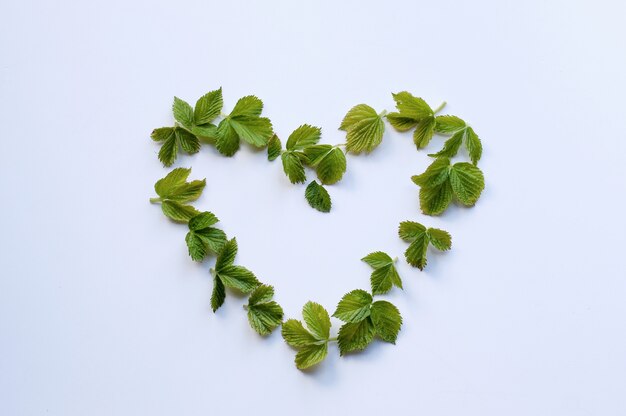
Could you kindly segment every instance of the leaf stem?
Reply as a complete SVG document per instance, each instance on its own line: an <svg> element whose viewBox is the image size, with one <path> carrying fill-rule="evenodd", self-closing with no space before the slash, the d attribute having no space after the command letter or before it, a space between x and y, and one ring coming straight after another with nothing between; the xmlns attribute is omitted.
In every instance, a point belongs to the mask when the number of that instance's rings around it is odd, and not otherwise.
<svg viewBox="0 0 626 416"><path fill-rule="evenodd" d="M442 110L446 105L447 104L446 101L444 101L439 105L440 106L436 108L433 113L435 114Z"/></svg>
<svg viewBox="0 0 626 416"><path fill-rule="evenodd" d="M329 338L328 341L329 342L336 342L338 338L339 337L331 337L333 338Z"/></svg>
<svg viewBox="0 0 626 416"><path fill-rule="evenodd" d="M153 203L158 203L162 202L162 199L160 198L150 198L150 202Z"/></svg>
<svg viewBox="0 0 626 416"><path fill-rule="evenodd" d="M382 112L378 114L379 118L380 116L381 118L386 116L388 112L386 111L388 110L383 110Z"/></svg>

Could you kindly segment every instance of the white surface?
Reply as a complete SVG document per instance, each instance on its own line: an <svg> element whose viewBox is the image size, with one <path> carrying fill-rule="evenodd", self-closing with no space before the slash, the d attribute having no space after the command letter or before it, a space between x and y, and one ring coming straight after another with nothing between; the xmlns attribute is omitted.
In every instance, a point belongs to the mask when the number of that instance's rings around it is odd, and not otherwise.
<svg viewBox="0 0 626 416"><path fill-rule="evenodd" d="M622 1L334 2L138 2L111 0L100 2L3 1L0 7L0 84L2 137L0 243L0 406L1 415L117 415L298 414L551 415L626 415L626 292L624 196L626 135L623 99L626 92L625 7ZM207 177L208 185L197 206L217 213L226 232L240 241L238 263L253 269L262 280L274 284L288 317L299 317L301 305L311 298L332 309L343 292L368 285L369 269L359 259L373 249L400 255L406 246L395 236L398 222L409 219L448 229L454 237L453 251L442 255L432 252L425 272L399 266L406 288L391 295L406 320L396 346L377 343L364 353L340 359L334 345L327 361L308 375L293 368L293 353L276 333L264 341L250 331L241 306L244 300L230 295L218 314L210 313L210 262L197 266L186 256L185 227L169 223L149 201L154 181L165 175L148 134L155 127L171 124L170 104L174 94L190 101L222 85L228 111L239 96L257 93L281 138L304 122L324 127L324 142L341 143L345 137L335 129L350 106L364 101L379 110L394 108L390 92L406 89L425 98L434 106L447 99L447 111L471 121L486 147L481 165L488 185L475 209L452 208L439 219L419 214L416 188L408 178L426 168L430 158L415 151L409 135L388 131L381 147L368 157L350 157L345 180L330 189L335 204L331 215L321 215L305 205L302 186L290 186L280 168L246 146L232 159L220 158L212 148L178 159L176 166L193 166L193 178ZM435 138L428 150L439 149L443 140Z"/></svg>

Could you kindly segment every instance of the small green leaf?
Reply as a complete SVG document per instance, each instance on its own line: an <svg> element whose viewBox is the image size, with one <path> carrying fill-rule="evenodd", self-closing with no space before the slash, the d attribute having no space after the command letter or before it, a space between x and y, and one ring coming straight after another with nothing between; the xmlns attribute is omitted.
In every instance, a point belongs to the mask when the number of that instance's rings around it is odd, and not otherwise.
<svg viewBox="0 0 626 416"><path fill-rule="evenodd" d="M412 176L412 181L419 186L435 186L447 181L450 169L450 160L446 158L438 158L421 174Z"/></svg>
<svg viewBox="0 0 626 416"><path fill-rule="evenodd" d="M482 155L482 144L478 136L471 127L468 126L466 134L466 146L473 164L476 165L480 159Z"/></svg>
<svg viewBox="0 0 626 416"><path fill-rule="evenodd" d="M302 313L304 320L310 332L317 338L321 340L328 340L330 328L331 327L330 318L327 311L320 305L314 302L308 302L304 305Z"/></svg>
<svg viewBox="0 0 626 416"><path fill-rule="evenodd" d="M396 102L396 106L401 116L413 118L417 122L418 122L425 118L433 115L433 111L427 103L422 99L418 97L414 97L411 93L404 91L392 95Z"/></svg>
<svg viewBox="0 0 626 416"><path fill-rule="evenodd" d="M216 271L217 275L226 287L236 289L244 293L248 293L254 290L260 283L251 271L242 266L229 265L231 266L225 266Z"/></svg>
<svg viewBox="0 0 626 416"><path fill-rule="evenodd" d="M359 322L369 316L370 312L370 306L373 300L371 295L367 292L360 289L356 289L343 296L339 303L333 316L340 319L345 322Z"/></svg>
<svg viewBox="0 0 626 416"><path fill-rule="evenodd" d="M409 221L404 222L400 223L399 230L399 234L400 238L411 243L405 252L405 257L408 263L414 267L418 267L422 271L428 262L426 257L429 241L426 235L426 227L418 223Z"/></svg>
<svg viewBox="0 0 626 416"><path fill-rule="evenodd" d="M214 141L217 134L217 127L214 125L209 123L200 126L196 125L192 126L191 133L199 138L203 139L203 141L211 143Z"/></svg>
<svg viewBox="0 0 626 416"><path fill-rule="evenodd" d="M375 333L375 329L371 319L368 317L356 323L345 323L340 329L338 333L338 344L341 356L345 355L346 353L365 349L373 339Z"/></svg>
<svg viewBox="0 0 626 416"><path fill-rule="evenodd" d="M219 221L216 216L210 212L204 212L195 216L189 220L189 231L186 237L186 241L191 258L195 261L202 261L209 251L215 253L219 253L222 249L227 240L225 233L221 230L210 227Z"/></svg>
<svg viewBox="0 0 626 416"><path fill-rule="evenodd" d="M305 329L300 321L292 319L287 320L282 326L282 335L287 344L299 350L296 356L295 361L297 368L302 369L308 368L322 361L327 356L327 347L331 323L327 311L319 304L312 302L307 302L303 308L303 317L309 330Z"/></svg>
<svg viewBox="0 0 626 416"><path fill-rule="evenodd" d="M327 191L323 186L318 184L316 181L312 181L307 187L305 191L305 197L311 207L321 212L328 213L331 209L331 205L332 205L330 196Z"/></svg>
<svg viewBox="0 0 626 416"><path fill-rule="evenodd" d="M194 154L198 152L200 148L200 143L197 137L188 131L178 127L175 131L176 138L181 147L183 151L189 154Z"/></svg>
<svg viewBox="0 0 626 416"><path fill-rule="evenodd" d="M277 303L271 300L275 291L272 286L262 285L257 287L250 297L247 307L247 312L249 323L254 330L261 335L269 335L277 326L281 324L283 316L283 310Z"/></svg>
<svg viewBox="0 0 626 416"><path fill-rule="evenodd" d="M299 350L295 357L295 361L297 368L303 370L311 367L319 363L325 359L327 355L328 351L327 343L316 345L310 345L306 346Z"/></svg>
<svg viewBox="0 0 626 416"><path fill-rule="evenodd" d="M421 119L418 124L413 134L414 142L418 149L426 147L430 141L432 137L434 132L435 120L433 116L429 116Z"/></svg>
<svg viewBox="0 0 626 416"><path fill-rule="evenodd" d="M446 231L440 229L432 228L428 228L426 232L431 245L432 245L436 248L441 251L446 251L450 249L452 243L451 239L451 235Z"/></svg>
<svg viewBox="0 0 626 416"><path fill-rule="evenodd" d="M188 103L183 100L179 99L178 97L174 97L174 101L172 106L174 117L180 124L187 128L189 128L193 125L194 121L194 112L192 108Z"/></svg>
<svg viewBox="0 0 626 416"><path fill-rule="evenodd" d="M441 250L448 250L451 246L451 237L446 231L433 228L426 229L422 224L410 221L403 221L399 227L399 234L400 238L411 243L405 252L405 256L408 263L413 266L423 270L427 263L427 250L429 243Z"/></svg>
<svg viewBox="0 0 626 416"><path fill-rule="evenodd" d="M360 104L351 108L345 116L341 123L339 129L346 131L353 127L360 122L367 119L373 118L379 116L374 109L368 105L364 104Z"/></svg>
<svg viewBox="0 0 626 416"><path fill-rule="evenodd" d="M320 341L307 330L300 321L294 319L290 319L282 324L282 335L287 344L295 348L319 343Z"/></svg>
<svg viewBox="0 0 626 416"><path fill-rule="evenodd" d="M239 117L230 117L230 124L239 137L255 147L265 147L273 134L273 129L270 119L263 117L253 117L239 116Z"/></svg>
<svg viewBox="0 0 626 416"><path fill-rule="evenodd" d="M362 260L369 264L374 270L371 275L371 279L372 295L379 295L384 294L390 291L394 285L402 289L402 282L395 266L394 260L388 255L382 252L372 252L362 259Z"/></svg>
<svg viewBox="0 0 626 416"><path fill-rule="evenodd" d="M303 150L307 147L314 145L320 140L321 134L321 128L305 124L300 126L292 132L288 138L286 145L286 150Z"/></svg>
<svg viewBox="0 0 626 416"><path fill-rule="evenodd" d="M195 261L200 261L204 259L207 254L207 248L203 241L198 237L194 231L189 231L187 234L185 239L190 257Z"/></svg>
<svg viewBox="0 0 626 416"><path fill-rule="evenodd" d="M347 137L346 150L353 153L370 152L374 149L381 143L385 127L381 116L379 116L373 108L364 104L359 104L351 109L346 115L343 120L340 129L347 131Z"/></svg>
<svg viewBox="0 0 626 416"><path fill-rule="evenodd" d="M420 206L423 213L427 215L438 215L444 212L447 208L452 200L452 188L448 179L446 181L438 185L427 187L425 186L421 187L419 194Z"/></svg>
<svg viewBox="0 0 626 416"><path fill-rule="evenodd" d="M232 239L227 241L223 246L222 250L218 254L215 265L215 270L218 271L225 267L229 266L233 264L238 250L238 245L235 237Z"/></svg>
<svg viewBox="0 0 626 416"><path fill-rule="evenodd" d="M427 155L429 156L439 158L451 158L457 154L465 136L466 132L465 130L459 130L452 135L444 144L444 146L439 152L432 154Z"/></svg>
<svg viewBox="0 0 626 416"><path fill-rule="evenodd" d="M407 131L411 129L416 126L418 122L414 118L406 116L400 115L402 114L395 112L387 113L386 117L390 124L398 131L402 132Z"/></svg>
<svg viewBox="0 0 626 416"><path fill-rule="evenodd" d="M263 102L257 97L253 95L245 96L239 99L236 104L229 116L230 117L258 117L262 113L263 107Z"/></svg>
<svg viewBox="0 0 626 416"><path fill-rule="evenodd" d="M195 231L203 229L211 226L220 221L213 213L207 211L201 213L189 221L189 229Z"/></svg>
<svg viewBox="0 0 626 416"><path fill-rule="evenodd" d="M216 130L216 140L215 144L217 149L222 155L230 157L234 155L240 148L240 140L238 135L234 128L231 125L229 119L224 119L219 124Z"/></svg>
<svg viewBox="0 0 626 416"><path fill-rule="evenodd" d="M482 173L479 168L472 164L464 162L454 164L451 168L449 178L452 189L456 198L465 205L469 206L474 205L479 198L484 188L484 178Z"/></svg>
<svg viewBox="0 0 626 416"><path fill-rule="evenodd" d="M270 139L268 143L267 152L269 161L273 161L281 155L282 149L282 145L280 140L276 134L274 134Z"/></svg>
<svg viewBox="0 0 626 416"><path fill-rule="evenodd" d="M161 127L163 128L158 128L153 130L151 134L151 138L155 141L157 142L166 141L174 135L175 128L171 127Z"/></svg>
<svg viewBox="0 0 626 416"><path fill-rule="evenodd" d="M306 180L306 176L303 165L299 156L293 151L285 151L281 156L283 167L284 172L288 177L291 183L295 184L298 183L304 183Z"/></svg>
<svg viewBox="0 0 626 416"><path fill-rule="evenodd" d="M262 284L256 288L254 292L250 296L248 302L248 306L264 303L271 301L274 295L274 290L273 286L269 285Z"/></svg>
<svg viewBox="0 0 626 416"><path fill-rule="evenodd" d="M437 133L450 134L462 129L467 125L463 120L458 117L451 115L442 115L435 117L435 130Z"/></svg>
<svg viewBox="0 0 626 416"><path fill-rule="evenodd" d="M402 318L398 309L392 304L386 301L377 301L372 304L371 311L371 320L375 329L376 334L384 341L395 344L399 332L402 324Z"/></svg>
<svg viewBox="0 0 626 416"><path fill-rule="evenodd" d="M199 99L196 103L194 111L194 121L196 125L203 125L212 122L216 117L220 115L223 105L222 89L221 86L218 90L210 91Z"/></svg>
<svg viewBox="0 0 626 416"><path fill-rule="evenodd" d="M225 300L225 288L222 282L218 277L214 277L214 284L211 299L211 305L213 312L214 312L222 306Z"/></svg>
<svg viewBox="0 0 626 416"><path fill-rule="evenodd" d="M184 205L176 201L172 200L164 200L161 204L162 212L169 218L177 222L186 223L192 218L199 213L193 206L188 205Z"/></svg>
<svg viewBox="0 0 626 416"><path fill-rule="evenodd" d="M324 184L328 185L333 184L341 180L346 170L346 166L347 164L345 155L341 149L337 148L333 148L321 158L316 159L313 166L315 166L318 178Z"/></svg>

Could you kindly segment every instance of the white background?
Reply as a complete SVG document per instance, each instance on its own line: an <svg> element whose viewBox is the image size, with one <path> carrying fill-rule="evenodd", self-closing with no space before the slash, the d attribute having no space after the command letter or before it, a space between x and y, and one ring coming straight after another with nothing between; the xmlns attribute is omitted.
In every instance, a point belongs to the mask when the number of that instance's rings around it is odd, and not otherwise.
<svg viewBox="0 0 626 416"><path fill-rule="evenodd" d="M443 415L626 415L626 352L625 181L626 7L622 1L416 1L131 2L124 0L57 2L3 0L0 9L0 118L2 129L0 248L0 415L14 415L407 414ZM288 317L299 317L302 304L312 299L332 310L343 292L368 287L370 270L359 258L378 249L401 257L406 246L396 235L398 222L410 219L451 231L454 250L444 254L431 252L424 273L399 262L406 289L387 296L400 308L405 321L396 346L376 342L366 352L340 359L334 344L327 360L312 372L302 373L293 366L294 353L276 333L262 340L248 326L242 306L244 298L231 295L216 315L209 310L211 261L198 265L187 258L184 226L171 223L149 202L155 181L167 173L157 160L158 146L148 138L152 128L173 124L170 108L174 94L193 103L202 93L223 86L227 113L241 95L258 94L283 141L302 122L322 126L324 143L342 143L346 136L336 129L348 108L364 101L379 110L393 110L392 91L409 90L435 106L446 99L447 111L471 122L486 147L480 165L486 176L486 189L475 208L452 207L439 219L421 215L411 175L422 172L444 140L435 137L426 152L416 152L410 135L387 130L382 145L369 156L349 157L345 180L329 188L335 206L328 216L310 209L303 198L304 187L289 184L279 164L246 146L232 159L220 157L212 147L178 159L175 166L193 166L192 178L207 178L207 187L196 205L217 214L225 231L240 241L239 263L253 270L263 281L273 284Z"/></svg>

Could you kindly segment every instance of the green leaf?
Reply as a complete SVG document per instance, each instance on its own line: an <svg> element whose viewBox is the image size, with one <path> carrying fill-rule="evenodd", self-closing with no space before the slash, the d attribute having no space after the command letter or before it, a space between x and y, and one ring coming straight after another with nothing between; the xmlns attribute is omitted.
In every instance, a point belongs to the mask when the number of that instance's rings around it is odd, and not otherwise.
<svg viewBox="0 0 626 416"><path fill-rule="evenodd" d="M220 153L226 156L232 156L239 150L241 138L255 147L262 147L266 146L273 135L273 128L271 122L268 118L259 117L263 108L263 104L261 100L254 96L247 96L239 99L231 113L223 120L219 124L216 131L216 147Z"/></svg>
<svg viewBox="0 0 626 416"><path fill-rule="evenodd" d="M221 230L211 227L213 225L218 222L217 216L209 212L204 212L195 216L189 220L189 231L186 236L186 241L191 258L195 261L202 261L209 251L215 253L219 253L222 249L227 240L225 233Z"/></svg>
<svg viewBox="0 0 626 416"><path fill-rule="evenodd" d="M215 144L217 149L222 155L230 157L234 155L240 148L240 140L238 135L234 128L231 125L229 119L224 119L219 124L216 130L216 140Z"/></svg>
<svg viewBox="0 0 626 416"><path fill-rule="evenodd" d="M188 205L184 205L176 201L172 200L164 200L161 205L162 211L167 217L177 222L186 223L193 217L199 213L193 206Z"/></svg>
<svg viewBox="0 0 626 416"><path fill-rule="evenodd" d="M282 324L282 335L287 344L295 348L319 343L320 341L306 329L300 321L294 319L290 319Z"/></svg>
<svg viewBox="0 0 626 416"><path fill-rule="evenodd" d="M429 156L439 158L450 158L456 155L462 143L465 136L466 132L465 130L460 130L456 132L444 143L444 147L439 152L432 154L427 155Z"/></svg>
<svg viewBox="0 0 626 416"><path fill-rule="evenodd" d="M426 257L429 241L426 234L426 227L415 222L406 221L399 224L399 234L400 238L411 243L405 252L405 257L408 263L414 267L418 267L422 271L428 262Z"/></svg>
<svg viewBox="0 0 626 416"><path fill-rule="evenodd" d="M414 183L420 186L427 186L429 187L438 185L448 180L450 168L450 160L446 158L438 158L421 174L412 176L411 178Z"/></svg>
<svg viewBox="0 0 626 416"><path fill-rule="evenodd" d="M194 112L192 108L188 103L183 100L179 99L178 97L174 97L173 108L172 106L174 117L180 124L187 128L189 128L193 125L194 121Z"/></svg>
<svg viewBox="0 0 626 416"><path fill-rule="evenodd" d="M291 183L295 184L298 183L304 183L306 180L306 175L300 157L293 151L285 151L281 156L283 167L284 172L288 177Z"/></svg>
<svg viewBox="0 0 626 416"><path fill-rule="evenodd" d="M196 125L201 125L209 123L219 116L223 106L222 88L220 87L218 90L210 91L199 99L196 103L194 111L194 121Z"/></svg>
<svg viewBox="0 0 626 416"><path fill-rule="evenodd" d="M434 117L430 116L422 119L418 124L413 134L414 142L418 149L426 147L430 141L433 135L435 122Z"/></svg>
<svg viewBox="0 0 626 416"><path fill-rule="evenodd" d="M156 192L159 196L163 198L167 198L170 193L179 186L185 183L191 172L191 168L175 168L163 178L156 182L154 187Z"/></svg>
<svg viewBox="0 0 626 416"><path fill-rule="evenodd" d="M175 128L171 127L161 127L163 128L158 128L153 130L151 134L151 137L154 141L159 142L166 141L171 138L174 134L174 132Z"/></svg>
<svg viewBox="0 0 626 416"><path fill-rule="evenodd" d="M312 181L307 187L305 191L305 197L311 207L321 212L328 213L331 209L331 205L332 205L330 196L327 191L323 186L318 184L316 181Z"/></svg>
<svg viewBox="0 0 626 416"><path fill-rule="evenodd" d="M484 178L481 170L474 165L464 162L454 164L451 168L449 178L452 189L456 198L465 205L469 206L474 205L479 198L484 188Z"/></svg>
<svg viewBox="0 0 626 416"><path fill-rule="evenodd" d="M237 253L238 249L236 238L227 241L223 246L222 250L218 254L216 261L215 268L216 270L220 270L224 268L233 264Z"/></svg>
<svg viewBox="0 0 626 416"><path fill-rule="evenodd" d="M370 312L370 306L373 300L371 295L367 292L360 289L356 289L344 295L340 301L333 316L345 322L360 322L369 316Z"/></svg>
<svg viewBox="0 0 626 416"><path fill-rule="evenodd" d="M214 283L213 290L211 298L211 305L213 312L214 312L222 306L225 300L225 288L221 280L216 276L214 279Z"/></svg>
<svg viewBox="0 0 626 416"><path fill-rule="evenodd" d="M226 287L239 290L243 293L248 293L254 290L260 283L251 271L242 266L229 265L231 266L225 266L216 271L217 275Z"/></svg>
<svg viewBox="0 0 626 416"><path fill-rule="evenodd" d="M178 145L176 139L172 138L164 142L159 152L158 156L159 160L163 163L164 166L168 167L172 165L175 161L177 156L178 149Z"/></svg>
<svg viewBox="0 0 626 416"><path fill-rule="evenodd" d="M245 96L239 99L236 104L229 116L230 117L257 117L261 114L263 107L263 102L257 97L253 95Z"/></svg>
<svg viewBox="0 0 626 416"><path fill-rule="evenodd" d="M482 144L478 136L471 127L468 126L466 134L466 146L473 164L476 165L480 159L482 155Z"/></svg>
<svg viewBox="0 0 626 416"><path fill-rule="evenodd" d="M344 117L339 128L341 130L347 131L363 120L373 118L379 116L374 109L368 105L364 104L360 104L351 108L348 112Z"/></svg>
<svg viewBox="0 0 626 416"><path fill-rule="evenodd" d="M187 222L199 213L195 208L189 205L184 205L184 203L196 200L201 194L206 184L206 180L195 180L191 182L186 181L192 169L178 168L173 170L167 175L155 183L155 190L160 198L152 198L150 202L160 202L163 214L173 220L179 222Z"/></svg>
<svg viewBox="0 0 626 416"><path fill-rule="evenodd" d="M426 232L431 245L432 245L436 248L441 251L446 251L450 249L452 243L451 239L451 235L446 231L439 229L433 228L429 228Z"/></svg>
<svg viewBox="0 0 626 416"><path fill-rule="evenodd" d="M380 295L389 292L394 285L402 289L402 282L396 269L394 261L390 256L383 252L373 252L364 257L362 260L369 264L374 270L371 276L372 295Z"/></svg>
<svg viewBox="0 0 626 416"><path fill-rule="evenodd" d="M426 266L427 262L426 254L429 243L441 250L448 250L451 246L451 237L446 231L433 228L426 229L423 225L415 222L405 221L399 225L399 236L402 239L411 243L405 252L406 259L409 264L422 270Z"/></svg>
<svg viewBox="0 0 626 416"><path fill-rule="evenodd" d="M310 332L317 338L321 340L328 340L330 328L331 327L330 318L327 311L320 305L314 302L309 301L304 305L302 313L305 322Z"/></svg>
<svg viewBox="0 0 626 416"><path fill-rule="evenodd" d="M401 116L408 117L413 119L418 122L425 118L433 115L433 111L427 103L422 98L416 97L405 91L403 91L392 95L396 102L396 106Z"/></svg>
<svg viewBox="0 0 626 416"><path fill-rule="evenodd" d="M422 212L427 215L438 215L444 212L447 208L452 200L452 188L448 179L446 181L438 185L428 187L424 186L421 188L419 193L420 205Z"/></svg>
<svg viewBox="0 0 626 416"><path fill-rule="evenodd" d="M327 343L316 345L310 345L306 346L299 350L295 358L295 362L298 369L304 370L323 361L327 355L328 350Z"/></svg>
<svg viewBox="0 0 626 416"><path fill-rule="evenodd" d="M189 229L195 231L203 229L211 226L220 221L213 213L207 211L201 213L189 221Z"/></svg>
<svg viewBox="0 0 626 416"><path fill-rule="evenodd" d="M185 152L189 154L194 154L198 152L200 147L199 141L195 135L184 129L179 127L165 127L156 129L151 133L151 137L154 141L163 143L158 155L159 159L165 166L169 167L175 162L178 153L179 147Z"/></svg>
<svg viewBox="0 0 626 416"><path fill-rule="evenodd" d="M305 124L300 126L292 132L288 138L286 145L286 150L303 150L307 147L314 145L320 140L321 134L321 128Z"/></svg>
<svg viewBox="0 0 626 416"><path fill-rule="evenodd" d="M277 326L281 324L283 316L283 310L277 303L271 300L274 294L274 290L272 286L262 285L257 287L250 297L247 307L247 312L249 323L254 330L261 335L269 335Z"/></svg>
<svg viewBox="0 0 626 416"><path fill-rule="evenodd" d="M280 140L276 134L274 134L270 139L268 143L267 152L269 161L273 161L281 155L282 149L282 144Z"/></svg>
<svg viewBox="0 0 626 416"><path fill-rule="evenodd" d="M307 302L303 308L303 316L309 330L306 330L300 321L292 319L287 320L282 326L282 335L287 344L299 350L296 356L295 361L297 368L302 369L308 368L320 362L326 357L330 326L330 319L326 310L319 304L312 302Z"/></svg>
<svg viewBox="0 0 626 416"><path fill-rule="evenodd" d="M402 324L402 318L398 309L392 304L386 301L377 301L372 304L371 311L371 320L376 333L383 341L389 342L395 344L399 332Z"/></svg>
<svg viewBox="0 0 626 416"><path fill-rule="evenodd" d="M187 234L185 239L190 257L195 261L200 261L204 259L207 254L207 248L203 241L198 237L194 231L189 231Z"/></svg>
<svg viewBox="0 0 626 416"><path fill-rule="evenodd" d="M379 116L373 108L364 104L359 104L351 109L346 115L343 120L340 129L347 131L347 137L346 150L353 153L370 152L374 149L381 143L385 127L381 116Z"/></svg>
<svg viewBox="0 0 626 416"><path fill-rule="evenodd" d="M209 123L200 126L196 125L192 126L191 133L200 138L204 139L205 142L210 142L215 139L217 132L217 127L214 125Z"/></svg>
<svg viewBox="0 0 626 416"><path fill-rule="evenodd" d="M233 117L231 116L229 121L231 126L239 137L255 147L265 147L273 134L273 128L271 122L268 118L260 117L249 117L243 116Z"/></svg>
<svg viewBox="0 0 626 416"><path fill-rule="evenodd" d="M274 290L273 286L269 285L262 284L256 288L254 292L250 296L248 302L248 306L255 305L265 303L271 301L274 295Z"/></svg>
<svg viewBox="0 0 626 416"><path fill-rule="evenodd" d="M305 153L309 159L311 166L316 168L318 179L324 184L329 185L338 182L343 176L346 170L346 166L347 164L345 155L341 149L327 145L318 145L306 149ZM310 155L312 149L320 149L321 147L328 151L316 155L314 159L311 159Z"/></svg>
<svg viewBox="0 0 626 416"><path fill-rule="evenodd" d="M411 129L416 126L418 122L414 118L406 116L400 115L402 114L395 112L387 113L386 117L390 124L398 131L402 132L407 131Z"/></svg>
<svg viewBox="0 0 626 416"><path fill-rule="evenodd" d="M338 333L338 344L341 356L345 355L346 353L365 349L373 339L375 333L375 329L371 319L368 317L363 320L355 323L345 323L340 329Z"/></svg>
<svg viewBox="0 0 626 416"><path fill-rule="evenodd" d="M462 129L467 125L463 120L458 117L451 115L442 115L435 117L435 130L437 133L450 134Z"/></svg>
<svg viewBox="0 0 626 416"><path fill-rule="evenodd" d="M182 149L184 151L189 154L194 154L198 152L200 148L200 143L197 137L191 133L186 130L178 127L175 131L176 138Z"/></svg>

